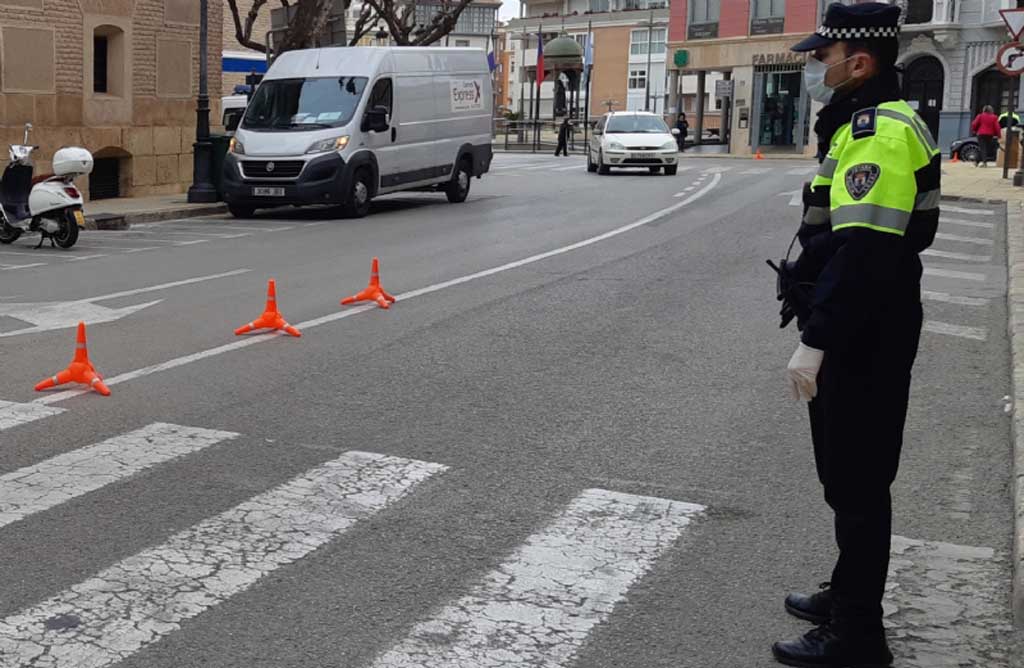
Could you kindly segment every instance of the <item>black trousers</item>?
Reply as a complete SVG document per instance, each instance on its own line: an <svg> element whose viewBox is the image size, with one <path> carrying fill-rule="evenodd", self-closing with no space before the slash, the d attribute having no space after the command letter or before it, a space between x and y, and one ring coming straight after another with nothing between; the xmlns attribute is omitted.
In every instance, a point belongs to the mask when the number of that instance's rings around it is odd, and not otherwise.
<svg viewBox="0 0 1024 668"><path fill-rule="evenodd" d="M987 162L997 159L997 152L998 138L991 136L979 136L979 146L978 159L975 160L976 164L983 162Z"/></svg>
<svg viewBox="0 0 1024 668"><path fill-rule="evenodd" d="M567 140L560 138L557 145L556 149L555 156L564 155L567 157L568 153L567 148Z"/></svg>
<svg viewBox="0 0 1024 668"><path fill-rule="evenodd" d="M824 488L825 499L835 516L835 537L839 553L831 578L834 601L832 613L836 627L855 633L873 633L882 629L882 603L889 562L892 522L890 487L898 472L911 378L911 371L918 348L922 318L920 299L912 297L893 304L876 324L857 334L852 345L827 351L819 377L819 394L809 405L811 428L818 476Z"/></svg>

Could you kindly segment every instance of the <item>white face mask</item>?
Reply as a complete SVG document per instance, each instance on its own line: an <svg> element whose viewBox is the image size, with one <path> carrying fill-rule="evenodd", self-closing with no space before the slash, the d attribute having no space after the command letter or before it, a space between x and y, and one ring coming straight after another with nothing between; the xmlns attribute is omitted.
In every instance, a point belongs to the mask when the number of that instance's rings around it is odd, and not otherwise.
<svg viewBox="0 0 1024 668"><path fill-rule="evenodd" d="M811 98L824 104L829 104L835 92L835 88L828 86L825 82L827 73L831 68L846 62L854 56L852 56L831 65L828 65L814 57L809 57L806 63L804 74L805 85L808 93ZM844 84L850 79L846 79L839 86Z"/></svg>

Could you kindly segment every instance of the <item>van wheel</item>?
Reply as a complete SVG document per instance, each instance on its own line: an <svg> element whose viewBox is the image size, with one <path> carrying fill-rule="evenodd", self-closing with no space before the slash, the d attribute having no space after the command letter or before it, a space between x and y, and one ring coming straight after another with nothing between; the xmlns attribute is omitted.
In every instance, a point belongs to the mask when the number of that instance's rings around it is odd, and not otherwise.
<svg viewBox="0 0 1024 668"><path fill-rule="evenodd" d="M598 173L601 175L606 175L610 174L610 167L604 164L603 159L603 152L599 152L598 159Z"/></svg>
<svg viewBox="0 0 1024 668"><path fill-rule="evenodd" d="M231 215L236 218L250 218L255 214L255 207L233 204L228 204L228 210Z"/></svg>
<svg viewBox="0 0 1024 668"><path fill-rule="evenodd" d="M14 242L22 235L22 230L9 224L6 220L0 219L0 244L8 245Z"/></svg>
<svg viewBox="0 0 1024 668"><path fill-rule="evenodd" d="M355 173L347 200L343 208L346 217L351 218L362 218L369 214L370 209L371 193L371 181L369 171L362 167Z"/></svg>
<svg viewBox="0 0 1024 668"><path fill-rule="evenodd" d="M471 164L469 160L464 158L460 163L445 191L447 198L450 203L462 203L468 198L472 176L471 169Z"/></svg>

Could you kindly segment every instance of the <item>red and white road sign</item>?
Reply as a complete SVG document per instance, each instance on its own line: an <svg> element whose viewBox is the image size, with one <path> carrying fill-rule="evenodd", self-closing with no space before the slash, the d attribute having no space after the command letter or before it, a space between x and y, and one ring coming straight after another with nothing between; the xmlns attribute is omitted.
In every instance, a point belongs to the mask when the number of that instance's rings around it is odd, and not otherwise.
<svg viewBox="0 0 1024 668"><path fill-rule="evenodd" d="M1013 40L1018 41L1024 31L1024 8L1016 9L1008 9L998 10L1003 19Z"/></svg>
<svg viewBox="0 0 1024 668"><path fill-rule="evenodd" d="M996 59L996 65L998 69L1008 76L1020 76L1024 71L1024 45L1017 42L1013 42L1005 45L998 51Z"/></svg>

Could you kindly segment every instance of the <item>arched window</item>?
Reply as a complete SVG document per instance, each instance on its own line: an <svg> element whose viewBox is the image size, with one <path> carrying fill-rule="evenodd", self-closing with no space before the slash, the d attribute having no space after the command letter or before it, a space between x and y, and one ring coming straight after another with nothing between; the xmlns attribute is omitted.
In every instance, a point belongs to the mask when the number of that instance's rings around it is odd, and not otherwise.
<svg viewBox="0 0 1024 668"><path fill-rule="evenodd" d="M120 28L110 25L103 25L96 28L93 33L92 72L92 93L99 95L107 95L119 97L125 97L125 34Z"/></svg>
<svg viewBox="0 0 1024 668"><path fill-rule="evenodd" d="M1016 92L1018 85L1018 80L1007 76L993 67L981 73L975 77L973 108L975 114L979 113L984 106L991 105L997 114L1016 106Z"/></svg>

